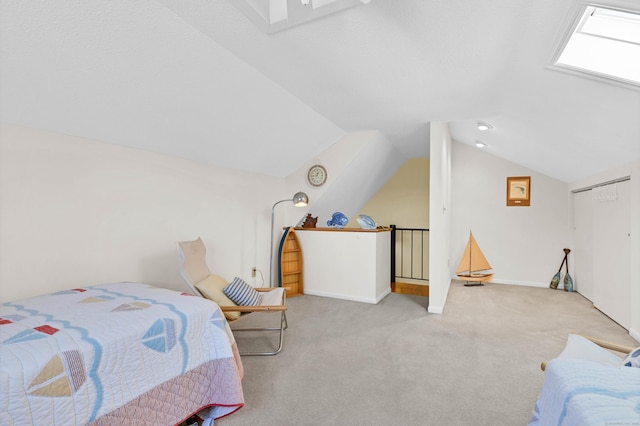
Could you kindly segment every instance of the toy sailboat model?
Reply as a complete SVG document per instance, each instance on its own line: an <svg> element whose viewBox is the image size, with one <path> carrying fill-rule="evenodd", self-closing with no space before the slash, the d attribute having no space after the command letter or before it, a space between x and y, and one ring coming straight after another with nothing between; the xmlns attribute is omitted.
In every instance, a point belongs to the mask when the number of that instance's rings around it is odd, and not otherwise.
<svg viewBox="0 0 640 426"><path fill-rule="evenodd" d="M491 280L493 276L490 265L480 249L476 241L471 232L461 260L456 272L457 275L461 280L466 281L465 286L473 286L484 285L483 283Z"/></svg>

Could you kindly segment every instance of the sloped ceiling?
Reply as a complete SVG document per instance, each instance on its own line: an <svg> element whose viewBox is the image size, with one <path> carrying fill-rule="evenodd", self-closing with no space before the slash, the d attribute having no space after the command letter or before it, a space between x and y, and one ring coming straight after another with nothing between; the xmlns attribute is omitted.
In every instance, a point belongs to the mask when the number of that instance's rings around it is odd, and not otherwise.
<svg viewBox="0 0 640 426"><path fill-rule="evenodd" d="M0 118L7 122L86 137L284 177L336 141L343 133L377 128L407 157L428 155L428 122L437 120L450 122L453 138L468 145L483 139L490 153L567 182L570 182L640 158L640 91L546 69L578 2L571 0L494 0L490 2L418 0L374 0L268 35L228 0L181 0L86 2L63 0L52 2L9 0L1 2ZM482 134L474 127L477 120L488 121L495 128ZM630 6L632 1L617 1Z"/></svg>
<svg viewBox="0 0 640 426"><path fill-rule="evenodd" d="M344 131L277 84L196 29L158 2L153 1L75 2L8 1L1 4L0 112L2 121L163 153L238 169L280 176L286 176L337 140Z"/></svg>

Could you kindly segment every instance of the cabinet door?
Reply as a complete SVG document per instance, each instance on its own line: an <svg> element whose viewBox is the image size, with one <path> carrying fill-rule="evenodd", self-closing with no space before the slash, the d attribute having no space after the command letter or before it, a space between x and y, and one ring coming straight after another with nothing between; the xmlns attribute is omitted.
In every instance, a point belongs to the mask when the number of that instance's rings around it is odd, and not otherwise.
<svg viewBox="0 0 640 426"><path fill-rule="evenodd" d="M615 183L615 190L615 199L608 199L613 197L600 197L595 193L593 199L593 234L594 296L593 302L596 307L628 330L631 324L631 304L630 297L631 293L630 274L630 208L631 186L630 181Z"/></svg>

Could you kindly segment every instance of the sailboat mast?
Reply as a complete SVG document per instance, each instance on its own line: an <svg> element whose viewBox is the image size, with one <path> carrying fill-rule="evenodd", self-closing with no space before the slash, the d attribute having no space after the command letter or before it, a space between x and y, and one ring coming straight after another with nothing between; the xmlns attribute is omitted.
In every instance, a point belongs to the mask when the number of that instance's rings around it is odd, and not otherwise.
<svg viewBox="0 0 640 426"><path fill-rule="evenodd" d="M469 245L469 268L468 270L470 275L472 272L472 242L471 244L473 237L472 233L470 230Z"/></svg>

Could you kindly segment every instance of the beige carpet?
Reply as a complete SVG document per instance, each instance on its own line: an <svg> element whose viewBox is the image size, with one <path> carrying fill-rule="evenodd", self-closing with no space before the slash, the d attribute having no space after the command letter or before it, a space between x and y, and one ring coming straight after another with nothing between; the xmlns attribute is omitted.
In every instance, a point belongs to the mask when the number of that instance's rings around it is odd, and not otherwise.
<svg viewBox="0 0 640 426"><path fill-rule="evenodd" d="M245 406L233 415L215 422L220 425L526 425L543 381L540 362L552 358L562 350L568 333L581 333L633 346L640 346L622 328L595 309L579 294L541 288L492 284L481 287L466 287L454 281L443 316L426 313L427 298L392 293L377 305L367 304L306 295L289 299L289 328L286 332L283 352L273 357L243 357L245 372L244 384ZM271 343L259 338L247 338L247 334L236 337L242 349Z"/></svg>

